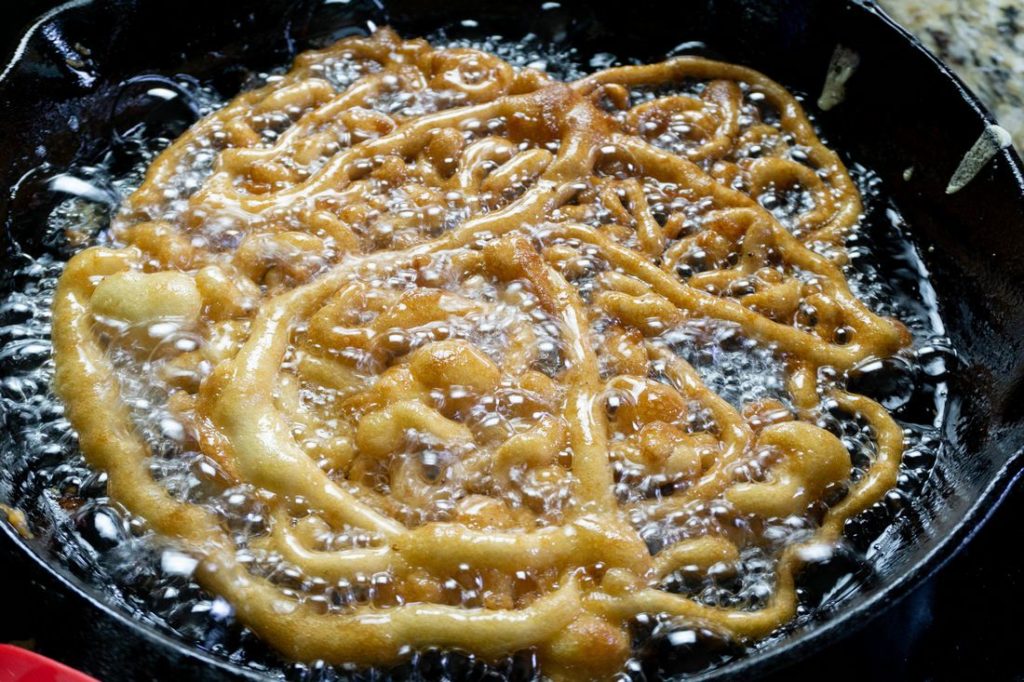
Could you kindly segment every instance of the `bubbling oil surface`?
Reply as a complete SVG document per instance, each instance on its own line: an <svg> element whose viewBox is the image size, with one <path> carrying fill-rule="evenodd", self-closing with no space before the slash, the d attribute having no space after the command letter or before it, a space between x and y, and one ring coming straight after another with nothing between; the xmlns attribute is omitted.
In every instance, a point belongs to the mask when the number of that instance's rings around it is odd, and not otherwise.
<svg viewBox="0 0 1024 682"><path fill-rule="evenodd" d="M539 674L534 654L522 651L495 665L458 652L410 651L407 663L393 670L373 671L282 661L234 619L234 609L227 601L204 591L193 579L197 561L154 534L106 495L106 474L89 469L77 449L75 436L51 390L50 306L66 255L81 245L106 243L112 205L136 188L148 163L169 141L138 127L123 134L137 162L125 172L112 153L90 166L72 169L48 185L51 191L68 195L51 213L47 227L50 252L18 255L9 295L0 307L0 399L6 426L1 453L7 474L0 480L0 500L26 510L46 549L73 573L93 584L111 601L146 622L229 661L290 680L423 677L533 679ZM911 328L915 345L889 360L868 362L844 374L824 367L822 382L853 386L880 401L902 421L907 449L898 486L874 514L888 521L901 502L926 482L939 442L947 365L954 361L925 271L876 175L855 164L851 170L865 200L865 217L846 241L851 260L844 271L855 293L877 313L895 316ZM220 516L242 546L266 533L269 521L262 493L247 484L213 490L207 481L218 478L218 464L199 452L182 449L181 425L166 406L167 392L150 380L167 362L158 349L165 344L184 350L199 342L180 328L144 329L159 340L150 356L128 353L113 358L133 420L152 449L151 473L174 497L204 505ZM744 336L735 324L711 320L693 320L664 330L660 337L672 352L690 362L708 387L738 408L766 397L787 403L783 363L777 349ZM758 608L773 591L773 550L810 536L814 519L795 516L770 521L756 532L770 544L744 550L737 565L692 575L682 569L666 577L663 588L717 606ZM653 615L639 617L633 628L635 654L621 676L640 680L702 670L743 654L745 649L691 623ZM305 575L273 553L241 549L239 559L298 599L314 601L328 611L342 612L354 605L373 603L389 589L387 574L333 584ZM803 586L800 618L809 619L824 600L848 595L871 569L867 554L878 527L855 519L840 550L824 547L817 562L826 565L842 553L846 570L820 585ZM680 539L715 534L728 514L714 502L692 506L663 518L631 518L652 551ZM515 65L557 69L559 77L575 78L586 71L572 52L540 45L533 37L516 43L496 36L472 45L497 54ZM166 192L162 213L149 217L174 220L211 171L215 151L202 141L188 152ZM446 335L466 339L498 359L506 344L501 332L513 323L517 310L498 306L485 322L449 320ZM825 412L818 424L840 437L854 460L854 479L874 458L872 430L838 408ZM410 511L403 521L410 525L448 517L457 483L440 476L423 482L431 489L431 504ZM459 104L439 97L383 93L370 104L376 111L415 115ZM617 470L616 497L625 501L657 497L670 481L653 479L624 465ZM480 604L480 577L469 570L444 584L453 602L468 606ZM225 250L236 246L240 235L227 215L210 221L196 237ZM547 523L557 524L565 500L552 488L523 486ZM379 539L353 528L319 536L323 549L373 546ZM542 372L556 374L565 362L556 330L538 340ZM226 103L210 89L183 82L178 96L191 98L191 109L205 114ZM762 204L789 227L802 202L799 196L762 197ZM339 62L323 65L323 76L337 86L347 85L366 72L358 64ZM470 208L462 197L451 196L440 229L463 221ZM674 152L685 148L687 131L669 128L653 144ZM418 455L441 472L450 454L424 443ZM411 275L398 269L372 282L378 288L406 286ZM402 195L384 197L390 213L415 210ZM262 132L268 146L287 122L268 121ZM573 284L587 296L587 266ZM474 419L505 418L483 406ZM748 465L750 481L764 476L756 461ZM306 394L303 401L332 400L330 395ZM274 74L254 74L253 83L275 79ZM494 299L496 291L479 290L481 299ZM139 330L111 329L110 334L132 334ZM281 609L295 608L292 601L281 601ZM532 320L543 331L545 319Z"/></svg>

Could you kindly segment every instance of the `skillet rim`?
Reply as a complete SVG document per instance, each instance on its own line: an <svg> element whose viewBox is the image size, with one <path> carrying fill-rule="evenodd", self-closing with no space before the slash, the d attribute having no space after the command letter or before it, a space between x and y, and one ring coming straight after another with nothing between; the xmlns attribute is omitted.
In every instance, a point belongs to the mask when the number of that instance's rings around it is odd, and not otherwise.
<svg viewBox="0 0 1024 682"><path fill-rule="evenodd" d="M878 591L823 620L804 623L802 632L687 679L702 680L761 677L802 659L815 647L823 644L832 645L860 630L886 610L890 609L943 567L966 546L993 515L1015 486L1024 480L1024 448L1009 453L1001 466L991 474L989 482L953 526L953 531L943 538L922 558ZM129 613L106 602L94 587L38 554L8 523L0 522L0 557L10 555L30 566L29 581L43 584L47 592L55 585L85 608L100 612L117 626L137 634L141 641L163 647L169 654L208 666L235 679L258 681L270 679L266 674L224 660L195 646L188 645L154 625L136 620ZM884 12L874 0L845 0L845 9L862 12L879 32L894 32L901 42L925 58L927 64L955 88L956 95L967 104L980 124L997 123L991 113L953 71L933 54L914 36ZM1012 145L996 154L1007 164L1005 171L1011 174L1019 203L1024 207L1024 165ZM88 1L69 0L41 14L29 24L18 45L23 45L42 24L62 14L92 4ZM0 71L5 77L23 56L17 48L10 62L1 66ZM0 87L6 78L0 77Z"/></svg>

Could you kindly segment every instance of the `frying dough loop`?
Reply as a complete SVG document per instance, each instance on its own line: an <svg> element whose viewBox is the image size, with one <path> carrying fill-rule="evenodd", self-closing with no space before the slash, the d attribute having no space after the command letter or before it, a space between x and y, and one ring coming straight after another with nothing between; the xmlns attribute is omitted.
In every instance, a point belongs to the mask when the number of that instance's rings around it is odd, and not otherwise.
<svg viewBox="0 0 1024 682"><path fill-rule="evenodd" d="M389 666L417 648L459 648L489 659L534 647L545 674L559 679L611 676L630 655L629 624L639 614L668 614L742 641L764 637L795 616L795 579L803 546L837 542L846 520L879 500L895 483L903 432L881 406L821 377L906 347L910 337L901 323L874 315L851 292L843 275L843 239L862 213L858 192L837 156L821 144L794 97L755 70L693 57L606 70L567 84L469 48L437 49L384 30L299 56L290 72L203 119L157 158L111 228L113 247L88 248L69 261L54 302L55 383L89 464L109 472L109 496L199 560L196 579L232 604L239 619L287 658ZM715 324L770 350L787 369L785 397L735 406L709 388L670 343L675 329ZM713 605L664 588L670 576L737 564L748 549L771 546L761 532L769 518L808 518L814 530L774 551L774 589L759 604ZM175 494L153 474L154 444L125 395L125 366L164 392L163 440L196 457L199 493ZM867 424L876 442L872 462L854 482L844 444L814 423L827 404ZM233 490L262 512L257 527L238 530L214 503ZM216 160L201 184L187 179L203 154Z"/></svg>

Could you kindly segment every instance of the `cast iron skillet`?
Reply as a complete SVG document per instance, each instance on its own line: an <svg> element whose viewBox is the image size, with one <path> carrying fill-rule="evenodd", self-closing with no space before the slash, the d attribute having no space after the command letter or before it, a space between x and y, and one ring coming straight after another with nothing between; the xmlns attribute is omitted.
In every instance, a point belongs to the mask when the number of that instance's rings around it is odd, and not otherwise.
<svg viewBox="0 0 1024 682"><path fill-rule="evenodd" d="M31 28L0 82L0 168L2 240L0 291L9 292L16 243L32 256L56 248L43 237L41 220L54 204L38 184L40 163L52 174L92 158L109 145L120 114L118 85L138 74L191 74L230 91L241 83L235 64L276 66L307 45L364 28L367 20L391 24L408 36L451 25L464 34L520 36L528 32L577 47L584 56L605 51L653 62L683 41L703 41L729 60L749 64L801 92L818 93L832 50L839 43L861 54L861 66L848 84L845 102L828 113L814 112L833 147L877 171L904 217L927 266L960 363L951 374L942 448L926 485L876 541L872 561L875 579L805 619L773 645L711 672L709 676L760 677L802 658L876 617L947 561L975 532L1014 483L1024 463L1024 187L1020 158L1005 149L967 188L952 196L943 191L952 172L990 118L980 104L945 67L868 2L818 2L814 0L635 0L606 7L576 0L524 8L515 3L455 0L422 4L411 0L258 1L226 3L196 0L77 0L61 6ZM246 679L254 673L186 645L112 606L97 590L51 559L52 543L26 541L0 523L0 569L14 567L27 574L40 614L59 614L51 627L75 635L62 652L68 661L104 679ZM0 472L0 502L10 493L10 481ZM4 413L0 439L10 440ZM910 181L902 176L909 165L915 168Z"/></svg>

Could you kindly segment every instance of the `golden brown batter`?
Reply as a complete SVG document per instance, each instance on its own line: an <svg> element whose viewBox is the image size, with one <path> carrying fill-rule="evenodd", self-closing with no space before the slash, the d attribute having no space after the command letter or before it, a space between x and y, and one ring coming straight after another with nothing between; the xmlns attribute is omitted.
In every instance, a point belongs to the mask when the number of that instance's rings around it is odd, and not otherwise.
<svg viewBox="0 0 1024 682"><path fill-rule="evenodd" d="M895 483L903 432L881 406L819 377L820 367L844 370L869 357L890 355L910 342L903 325L874 315L850 291L842 273L843 238L862 212L857 190L837 156L819 142L796 100L776 83L747 68L692 57L606 70L568 85L471 49L440 49L384 31L298 56L292 71L202 120L158 157L111 229L113 246L85 249L66 266L54 305L56 384L89 463L109 472L109 495L199 560L199 582L234 605L239 619L288 658L387 666L424 647L460 648L489 659L535 647L545 674L561 679L611 676L630 655L629 621L639 613L673 614L740 640L764 637L796 614L794 578L804 546L837 541L845 520L874 503ZM673 330L711 319L773 349L788 369L788 400L762 399L738 409L712 391L666 340ZM812 517L814 534L775 552L775 589L759 608L711 606L661 588L671 574L733 564L749 547L771 544L758 533L767 518ZM164 442L202 455L202 494L176 495L152 475L153 439L124 393L140 380L164 396ZM814 424L825 398L870 425L878 451L865 474L852 484L850 454L835 436ZM229 489L267 513L258 529L239 530L211 503ZM216 156L212 173L194 188L184 179L203 153ZM793 209L790 230L762 205L768 193ZM696 533L671 529L717 508ZM637 531L661 523L657 544ZM272 559L290 571L261 570Z"/></svg>

